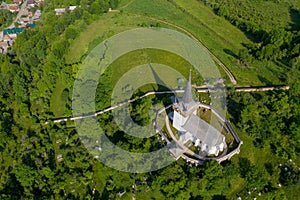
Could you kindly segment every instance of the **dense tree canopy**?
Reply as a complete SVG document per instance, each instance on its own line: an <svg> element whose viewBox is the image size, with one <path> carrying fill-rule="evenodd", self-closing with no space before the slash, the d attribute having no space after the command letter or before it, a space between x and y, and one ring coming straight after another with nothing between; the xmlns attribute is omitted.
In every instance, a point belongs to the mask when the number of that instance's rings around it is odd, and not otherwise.
<svg viewBox="0 0 300 200"><path fill-rule="evenodd" d="M255 44L243 44L248 47L249 53L256 58L260 60L280 60L285 64L291 66L298 64L300 52L299 51L300 40L299 17L300 17L299 8L293 6L294 2L293 0L289 1L290 8L283 4L278 5L271 2L263 1L254 1L248 2L239 0L234 1L206 0L202 0L208 5L213 8L216 14L224 17L247 34L248 36ZM286 14L282 12L285 8L289 10L290 16L286 16ZM271 12L266 12L263 10L264 6L268 6ZM291 15L292 23L287 20ZM281 7L281 9L272 9L277 6ZM245 61L245 53L241 58ZM277 16L272 12L278 12Z"/></svg>
<svg viewBox="0 0 300 200"><path fill-rule="evenodd" d="M247 21L245 17L237 20L234 12L229 9L228 4L221 5L219 0L213 4L216 13L229 19L256 39L254 44L245 44L249 50L240 50L238 57L245 67L250 59L279 60L290 65L286 72L287 83L292 88L287 91L278 91L263 93L230 93L228 97L229 116L247 143L246 148L264 153L270 150L271 161L262 161L252 156L243 154L221 164L214 161L206 162L203 166L197 167L180 159L168 167L154 172L141 174L130 174L108 168L95 159L85 148L71 122L53 123L52 120L57 116L72 116L71 109L72 86L81 61L71 65L65 63L65 56L74 40L86 26L100 17L103 12L107 12L108 8L117 8L118 0L54 0L45 2L42 18L35 30L26 30L19 35L8 55L0 55L0 199L117 199L125 191L124 198L131 199L133 195L138 199L224 199L238 196L247 197L249 193L261 192L266 199L286 199L285 189L295 187L299 184L299 169L297 165L300 155L300 112L299 51L299 30L282 27L264 30L264 26ZM134 152L147 152L159 149L165 143L156 136L143 139L126 135L114 122L112 114L109 112L99 116L99 123L111 141L123 149ZM130 113L132 118L141 125L151 124L150 111L151 105L171 101L168 95L162 97L152 96L139 100L130 105ZM109 68L100 79L96 95L96 107L100 109L107 108L110 104L110 96L112 89L112 73ZM53 9L77 4L77 9L59 16L55 15ZM1 10L0 15L0 25L9 23L13 15ZM58 104L62 104L63 110L56 109ZM241 10L243 16L249 15ZM238 189L232 193L233 186ZM280 190L279 183L285 188Z"/></svg>
<svg viewBox="0 0 300 200"><path fill-rule="evenodd" d="M15 15L8 10L2 9L0 9L0 30L7 27L9 24L10 26L13 21L13 19Z"/></svg>

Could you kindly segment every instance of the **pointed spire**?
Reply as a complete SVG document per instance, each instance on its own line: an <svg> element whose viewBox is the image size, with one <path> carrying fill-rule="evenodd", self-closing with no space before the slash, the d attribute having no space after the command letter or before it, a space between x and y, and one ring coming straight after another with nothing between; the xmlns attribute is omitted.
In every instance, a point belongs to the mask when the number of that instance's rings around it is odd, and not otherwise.
<svg viewBox="0 0 300 200"><path fill-rule="evenodd" d="M193 100L192 93L191 78L191 70L190 70L188 79L186 85L184 93L182 100L184 104L188 104L192 102Z"/></svg>

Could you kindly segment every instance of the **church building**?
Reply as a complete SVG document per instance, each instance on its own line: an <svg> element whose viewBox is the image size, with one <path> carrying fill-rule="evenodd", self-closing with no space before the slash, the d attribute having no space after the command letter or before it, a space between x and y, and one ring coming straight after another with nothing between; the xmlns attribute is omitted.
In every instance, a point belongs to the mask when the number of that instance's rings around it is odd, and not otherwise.
<svg viewBox="0 0 300 200"><path fill-rule="evenodd" d="M189 74L188 80L185 89L184 94L182 98L175 98L175 102L173 104L173 111L170 117L173 122L172 125L178 132L179 137L179 141L184 144L191 144L191 142L197 147L199 147L201 155L209 156L211 155L218 156L224 149L226 145L225 140L225 136L223 135L215 128L208 123L197 116L197 112L200 103L195 101L192 96L191 73Z"/></svg>

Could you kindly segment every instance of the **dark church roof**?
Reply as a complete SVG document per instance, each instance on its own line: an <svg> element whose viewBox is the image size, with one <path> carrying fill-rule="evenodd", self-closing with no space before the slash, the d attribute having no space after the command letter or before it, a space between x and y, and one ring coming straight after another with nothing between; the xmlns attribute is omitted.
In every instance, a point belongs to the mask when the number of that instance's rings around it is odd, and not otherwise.
<svg viewBox="0 0 300 200"><path fill-rule="evenodd" d="M186 104L188 104L193 101L194 101L192 97L192 93L191 78L191 73L190 71L188 78L185 89L183 99L182 97L182 101Z"/></svg>
<svg viewBox="0 0 300 200"><path fill-rule="evenodd" d="M192 93L191 75L191 71L190 71L188 79L186 85L183 97L182 97L178 103L179 107L179 109L183 112L187 114L189 113L197 107L197 103L194 101Z"/></svg>

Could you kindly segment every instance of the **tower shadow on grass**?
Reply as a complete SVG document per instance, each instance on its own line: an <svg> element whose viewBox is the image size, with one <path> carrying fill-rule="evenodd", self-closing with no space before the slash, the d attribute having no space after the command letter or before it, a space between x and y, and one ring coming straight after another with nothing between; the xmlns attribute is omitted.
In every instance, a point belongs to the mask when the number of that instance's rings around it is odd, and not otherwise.
<svg viewBox="0 0 300 200"><path fill-rule="evenodd" d="M235 53L228 49L223 49L224 52L229 55L235 58L235 59L239 59L238 55L235 54Z"/></svg>
<svg viewBox="0 0 300 200"><path fill-rule="evenodd" d="M299 31L300 29L300 11L294 8L290 8L289 11L290 16L292 23L289 25L291 25L291 29L294 31Z"/></svg>

